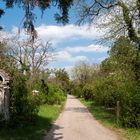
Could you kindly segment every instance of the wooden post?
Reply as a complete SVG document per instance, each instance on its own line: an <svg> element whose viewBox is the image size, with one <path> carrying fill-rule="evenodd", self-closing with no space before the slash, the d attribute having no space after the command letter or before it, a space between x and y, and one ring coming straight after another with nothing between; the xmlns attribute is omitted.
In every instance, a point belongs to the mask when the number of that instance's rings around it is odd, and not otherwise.
<svg viewBox="0 0 140 140"><path fill-rule="evenodd" d="M119 119L120 115L120 101L117 101L116 113L117 121Z"/></svg>

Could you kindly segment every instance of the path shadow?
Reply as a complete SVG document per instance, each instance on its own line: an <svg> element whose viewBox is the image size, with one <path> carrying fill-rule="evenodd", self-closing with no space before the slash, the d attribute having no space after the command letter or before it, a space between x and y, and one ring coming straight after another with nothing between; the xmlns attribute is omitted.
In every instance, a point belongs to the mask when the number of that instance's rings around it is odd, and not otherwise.
<svg viewBox="0 0 140 140"><path fill-rule="evenodd" d="M6 125L3 124L2 127L0 124L0 140L38 140L42 138L43 138L44 134L45 134L46 130L50 130L50 129L52 125L52 118L46 118L39 116L37 116L36 121L32 123L20 124L16 126L16 123L15 126L11 125L6 126Z"/></svg>
<svg viewBox="0 0 140 140"><path fill-rule="evenodd" d="M64 128L54 124L52 128L44 139L45 140L62 140L63 139L63 135L64 134L60 133L55 132L60 129L62 129Z"/></svg>
<svg viewBox="0 0 140 140"><path fill-rule="evenodd" d="M88 109L84 107L69 107L64 110L65 111L71 111L83 113L88 113Z"/></svg>

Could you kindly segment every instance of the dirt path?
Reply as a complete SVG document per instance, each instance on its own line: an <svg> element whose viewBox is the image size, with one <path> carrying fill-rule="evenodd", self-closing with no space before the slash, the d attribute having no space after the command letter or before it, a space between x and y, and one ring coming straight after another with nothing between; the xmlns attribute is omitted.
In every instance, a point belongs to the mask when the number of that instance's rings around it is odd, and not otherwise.
<svg viewBox="0 0 140 140"><path fill-rule="evenodd" d="M88 110L80 101L76 99L72 96L68 95L68 97L65 108L63 112L56 121L52 129L45 138L44 140L116 140L118 139L116 134L110 130L101 125L98 121L95 120Z"/></svg>

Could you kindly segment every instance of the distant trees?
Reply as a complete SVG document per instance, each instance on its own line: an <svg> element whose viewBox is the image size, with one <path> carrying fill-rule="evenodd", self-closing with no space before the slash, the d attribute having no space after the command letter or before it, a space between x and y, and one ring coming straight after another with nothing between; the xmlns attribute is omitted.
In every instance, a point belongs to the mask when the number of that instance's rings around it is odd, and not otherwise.
<svg viewBox="0 0 140 140"><path fill-rule="evenodd" d="M91 83L93 77L94 78L97 76L95 75L94 74L94 73L97 69L98 71L99 66L96 64L89 64L88 62L84 61L79 61L81 62L77 62L77 65L76 63L72 70L72 79L80 85L82 86L83 85L87 83Z"/></svg>
<svg viewBox="0 0 140 140"><path fill-rule="evenodd" d="M93 99L92 85L96 78L97 80L99 76L98 75L99 65L95 64L91 64L85 61L80 61L78 62L77 62L71 71L72 75L72 80L71 87L72 85L72 90L71 92L75 95L79 97L83 97L87 100Z"/></svg>
<svg viewBox="0 0 140 140"><path fill-rule="evenodd" d="M59 69L54 71L55 77L56 82L61 89L66 93L70 92L69 91L69 79L70 81L69 76L66 70L64 69Z"/></svg>

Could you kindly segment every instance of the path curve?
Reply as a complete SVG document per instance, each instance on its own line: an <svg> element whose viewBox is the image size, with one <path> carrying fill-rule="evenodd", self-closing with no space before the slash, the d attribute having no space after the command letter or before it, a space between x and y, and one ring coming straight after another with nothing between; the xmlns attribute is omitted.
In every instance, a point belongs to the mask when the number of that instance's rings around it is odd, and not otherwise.
<svg viewBox="0 0 140 140"><path fill-rule="evenodd" d="M69 95L68 96L64 110L54 124L52 129L45 138L44 140L118 140L118 136L112 131L108 129L103 126L96 120L94 118L89 112L87 108L77 99L73 96Z"/></svg>

